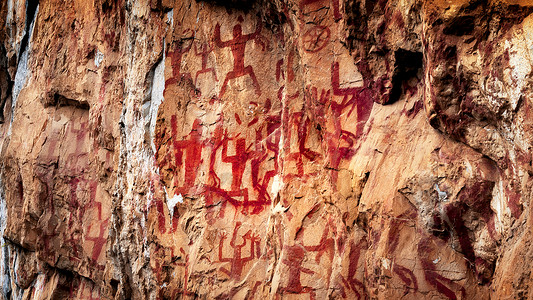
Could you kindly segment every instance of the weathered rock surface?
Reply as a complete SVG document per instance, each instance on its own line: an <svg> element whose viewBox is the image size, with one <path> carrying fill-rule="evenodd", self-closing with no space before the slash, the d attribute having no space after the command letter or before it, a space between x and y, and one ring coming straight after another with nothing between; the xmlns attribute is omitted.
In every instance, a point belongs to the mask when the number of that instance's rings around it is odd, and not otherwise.
<svg viewBox="0 0 533 300"><path fill-rule="evenodd" d="M0 215L3 238L0 268L3 298L8 299L453 299L533 299L533 213L531 209L533 125L532 112L533 2L526 0L463 1L419 0L359 1L319 0L227 1L165 0L113 1L6 0L0 3L0 107L3 111L0 137L2 162Z"/></svg>

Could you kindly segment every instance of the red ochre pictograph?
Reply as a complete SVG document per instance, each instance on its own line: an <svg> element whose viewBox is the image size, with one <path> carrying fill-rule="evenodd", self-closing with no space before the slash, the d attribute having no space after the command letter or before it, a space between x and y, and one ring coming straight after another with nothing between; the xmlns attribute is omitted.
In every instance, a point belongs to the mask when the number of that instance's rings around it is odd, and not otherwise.
<svg viewBox="0 0 533 300"><path fill-rule="evenodd" d="M190 73L181 73L181 67L183 55L189 52L192 46L195 33L189 29L184 29L183 34L187 36L171 44L169 48L166 53L166 57L170 59L170 63L172 68L172 76L165 81L165 91L168 86L176 83L183 78L187 78L192 80Z"/></svg>
<svg viewBox="0 0 533 300"><path fill-rule="evenodd" d="M206 207L213 209L220 209L217 217L224 217L227 205L230 204L243 214L258 214L263 211L265 206L270 205L271 201L268 189L273 177L277 174L278 165L277 160L270 162L271 157L277 157L280 134L280 115L267 115L264 123L255 129L255 141L249 142L238 134L230 137L228 132L222 128L222 120L207 137L203 137L204 129L199 119L195 120L188 135L180 140L177 131L177 116L171 116L171 147L167 153L157 153L158 164L160 168L171 170L172 177L173 194L191 198L204 196ZM223 187L218 168L225 164L229 165L231 170L230 185ZM199 169L208 167L207 177L204 182L200 182L198 177ZM245 168L250 168L250 173L246 173L246 180L250 180L252 186L246 187L244 183ZM235 154L229 154L230 148Z"/></svg>
<svg viewBox="0 0 533 300"><path fill-rule="evenodd" d="M220 48L230 47L233 57L233 70L227 73L219 94L219 98L222 98L225 93L229 81L246 75L250 76L257 97L261 95L261 91L259 83L251 65L245 66L244 58L247 42L252 40L261 45L264 51L266 47L261 34L261 24L257 24L255 32L248 34L243 34L241 24L236 24L233 28L233 39L226 41L221 41L220 29L220 25L218 22L215 27L214 38L216 46ZM239 17L239 22L243 22L243 18Z"/></svg>
<svg viewBox="0 0 533 300"><path fill-rule="evenodd" d="M335 239L330 236L331 231L335 237L336 229L331 218L325 225L320 241L315 245L305 245L303 241L304 227L300 228L296 236L296 242L290 246L284 246L285 255L282 261L288 269L287 280L286 286L282 287L278 290L278 294L309 294L310 299L316 299L316 288L311 286L302 285L301 278L302 273L312 275L317 273L312 270L303 266L308 254L315 253L315 263L320 264L323 255L327 253L329 254L329 261L332 262L335 251ZM307 214L309 215L315 213L316 208L314 208ZM330 269L327 276L328 286L331 269Z"/></svg>
<svg viewBox="0 0 533 300"><path fill-rule="evenodd" d="M357 279L357 270L362 250L366 250L367 248L366 239L361 239L357 244L352 240L350 243L350 251L348 257L349 261L348 268L348 273L346 279L339 273L340 282L344 285L341 288L341 294L344 299L348 298L345 288L352 291L358 299L365 299L369 296L364 285L361 281Z"/></svg>
<svg viewBox="0 0 533 300"><path fill-rule="evenodd" d="M418 253L421 262L425 280L428 283L437 289L437 291L445 296L449 299L465 299L466 295L466 291L465 288L456 282L438 273L436 266L431 259L427 257L432 251L433 238L425 233L421 233L422 237L418 244ZM456 296L459 291L460 297Z"/></svg>
<svg viewBox="0 0 533 300"><path fill-rule="evenodd" d="M260 238L252 233L252 230L248 230L245 234L241 236L242 243L237 243L238 232L242 225L242 222L236 222L235 226L229 246L233 249L233 256L225 258L223 256L223 252L225 241L227 237L226 233L221 233L221 238L219 244L218 260L222 263L229 263L229 268L221 267L220 271L227 275L234 280L240 280L244 268L247 264L255 259L257 259L261 256L260 247ZM248 245L249 249L249 253L247 257L243 257L243 248Z"/></svg>
<svg viewBox="0 0 533 300"><path fill-rule="evenodd" d="M218 79L214 68L212 67L207 67L208 60L209 54L213 51L214 47L211 43L205 43L200 46L199 48L197 44L195 44L195 52L196 56L200 56L201 58L201 69L196 72L194 84L197 86L198 80L198 76L205 73L211 73L216 81L218 81Z"/></svg>
<svg viewBox="0 0 533 300"><path fill-rule="evenodd" d="M310 53L314 53L319 51L323 49L329 42L331 33L329 28L325 26L316 25L311 28L304 34L302 38L303 48L306 52Z"/></svg>

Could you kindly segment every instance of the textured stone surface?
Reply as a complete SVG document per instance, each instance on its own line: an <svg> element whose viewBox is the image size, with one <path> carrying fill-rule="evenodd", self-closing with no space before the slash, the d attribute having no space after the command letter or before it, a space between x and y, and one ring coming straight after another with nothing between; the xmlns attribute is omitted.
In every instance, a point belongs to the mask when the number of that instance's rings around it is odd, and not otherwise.
<svg viewBox="0 0 533 300"><path fill-rule="evenodd" d="M0 126L2 167L0 212L3 237L0 268L3 299L399 299L530 299L533 295L533 259L531 193L533 127L531 123L533 34L533 4L526 0L459 1L422 0L356 1L322 0L226 1L166 0L112 1L7 0L0 3L0 99L4 120Z"/></svg>

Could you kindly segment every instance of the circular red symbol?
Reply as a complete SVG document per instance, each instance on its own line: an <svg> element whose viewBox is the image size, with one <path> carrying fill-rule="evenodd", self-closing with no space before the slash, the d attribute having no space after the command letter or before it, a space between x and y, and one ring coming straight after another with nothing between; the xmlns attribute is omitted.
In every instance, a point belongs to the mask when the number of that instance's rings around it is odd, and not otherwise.
<svg viewBox="0 0 533 300"><path fill-rule="evenodd" d="M306 52L313 53L317 52L324 48L327 44L330 38L330 31L328 27L322 26L317 25L306 32L303 37L303 47Z"/></svg>

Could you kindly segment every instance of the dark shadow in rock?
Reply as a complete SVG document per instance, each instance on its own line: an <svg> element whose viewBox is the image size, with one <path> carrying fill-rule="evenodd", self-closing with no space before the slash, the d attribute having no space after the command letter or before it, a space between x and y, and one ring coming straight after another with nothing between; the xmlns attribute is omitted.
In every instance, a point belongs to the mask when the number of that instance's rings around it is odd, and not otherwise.
<svg viewBox="0 0 533 300"><path fill-rule="evenodd" d="M461 36L471 34L475 27L475 16L461 16L451 20L443 30L443 33L447 35Z"/></svg>
<svg viewBox="0 0 533 300"><path fill-rule="evenodd" d="M4 108L8 98L11 94L11 91L13 84L9 75L8 70L8 60L6 50L4 46L0 44L0 124L4 123Z"/></svg>
<svg viewBox="0 0 533 300"><path fill-rule="evenodd" d="M54 92L53 96L50 96L45 99L43 104L45 107L54 106L61 107L68 106L77 108L85 110L89 110L90 107L88 102L84 100L76 100L68 98L60 94Z"/></svg>
<svg viewBox="0 0 533 300"><path fill-rule="evenodd" d="M244 12L249 12L253 7L256 2L257 1L239 0L197 0L197 2L203 2L210 3L215 5L224 7L228 9L233 9Z"/></svg>
<svg viewBox="0 0 533 300"><path fill-rule="evenodd" d="M35 17L35 13L36 13L39 2L38 0L30 0L25 3L27 3L26 12L26 21L25 30L26 32L21 42L20 47L20 53L23 53L26 47L29 42L30 34L30 30L31 24Z"/></svg>
<svg viewBox="0 0 533 300"><path fill-rule="evenodd" d="M403 91L404 90L403 85L413 78L416 78L423 65L423 57L422 53L409 51L402 49L398 49L395 53L395 67L392 80L392 88L388 104L393 103L400 99Z"/></svg>

